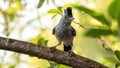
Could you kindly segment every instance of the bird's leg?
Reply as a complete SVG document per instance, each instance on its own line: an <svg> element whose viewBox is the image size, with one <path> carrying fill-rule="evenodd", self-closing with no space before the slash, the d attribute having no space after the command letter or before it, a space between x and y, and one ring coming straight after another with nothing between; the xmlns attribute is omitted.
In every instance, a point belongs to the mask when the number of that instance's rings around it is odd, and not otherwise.
<svg viewBox="0 0 120 68"><path fill-rule="evenodd" d="M73 46L73 43L70 44L66 43L68 44L63 43L64 47L64 51L68 52L70 57L74 55L73 48L72 50Z"/></svg>
<svg viewBox="0 0 120 68"><path fill-rule="evenodd" d="M74 53L72 49L72 45L71 47L71 50L68 51L70 57L73 56Z"/></svg>
<svg viewBox="0 0 120 68"><path fill-rule="evenodd" d="M58 46L62 43L60 41L58 44L52 47L51 48L51 52L53 52L56 48Z"/></svg>
<svg viewBox="0 0 120 68"><path fill-rule="evenodd" d="M70 58L73 54L73 51L71 50L68 51L69 53Z"/></svg>

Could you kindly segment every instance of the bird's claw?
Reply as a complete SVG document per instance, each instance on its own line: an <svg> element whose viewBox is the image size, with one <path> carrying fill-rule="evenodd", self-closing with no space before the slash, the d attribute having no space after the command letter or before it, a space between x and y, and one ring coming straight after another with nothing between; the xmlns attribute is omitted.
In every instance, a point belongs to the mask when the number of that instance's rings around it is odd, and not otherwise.
<svg viewBox="0 0 120 68"><path fill-rule="evenodd" d="M54 46L52 47L50 47L50 52L51 52L55 51L56 47Z"/></svg>
<svg viewBox="0 0 120 68"><path fill-rule="evenodd" d="M70 49L70 51L68 51L70 57L72 57L74 55L74 51L73 53Z"/></svg>

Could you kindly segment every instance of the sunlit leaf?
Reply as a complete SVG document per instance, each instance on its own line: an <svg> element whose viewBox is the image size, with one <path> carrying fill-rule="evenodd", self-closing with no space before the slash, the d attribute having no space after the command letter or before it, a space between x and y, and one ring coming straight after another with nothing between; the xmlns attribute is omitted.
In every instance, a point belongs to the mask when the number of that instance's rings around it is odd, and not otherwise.
<svg viewBox="0 0 120 68"><path fill-rule="evenodd" d="M51 9L47 11L49 12L47 13L57 13L61 12L57 9Z"/></svg>
<svg viewBox="0 0 120 68"><path fill-rule="evenodd" d="M16 12L15 8L11 7L10 6L6 12L8 16L10 21L13 21L14 20L15 12Z"/></svg>
<svg viewBox="0 0 120 68"><path fill-rule="evenodd" d="M9 14L13 13L17 10L15 8L11 7L9 7L6 12Z"/></svg>
<svg viewBox="0 0 120 68"><path fill-rule="evenodd" d="M104 58L110 62L115 63L119 61L114 57L106 57Z"/></svg>
<svg viewBox="0 0 120 68"><path fill-rule="evenodd" d="M58 68L69 68L71 67L61 64L60 64Z"/></svg>
<svg viewBox="0 0 120 68"><path fill-rule="evenodd" d="M116 35L116 32L110 30L104 29L92 29L88 30L85 34L86 36L97 37L109 35Z"/></svg>
<svg viewBox="0 0 120 68"><path fill-rule="evenodd" d="M38 44L43 46L47 46L48 40L46 40L42 37L38 40Z"/></svg>
<svg viewBox="0 0 120 68"><path fill-rule="evenodd" d="M11 65L13 66L9 66L9 68L15 68L15 65Z"/></svg>
<svg viewBox="0 0 120 68"><path fill-rule="evenodd" d="M119 23L120 25L120 7L119 9L120 5L120 0L114 0L110 5L108 9L108 11L110 15L113 19L116 19Z"/></svg>
<svg viewBox="0 0 120 68"><path fill-rule="evenodd" d="M16 6L16 10L21 10L23 7L20 0L15 0L15 2L14 2Z"/></svg>
<svg viewBox="0 0 120 68"><path fill-rule="evenodd" d="M61 13L62 11L62 7L57 7L57 8Z"/></svg>
<svg viewBox="0 0 120 68"><path fill-rule="evenodd" d="M14 19L15 14L13 13L9 14L8 14L10 21L13 21Z"/></svg>
<svg viewBox="0 0 120 68"><path fill-rule="evenodd" d="M46 0L39 0L39 2L37 8L40 8L43 4L45 1Z"/></svg>
<svg viewBox="0 0 120 68"><path fill-rule="evenodd" d="M41 38L41 35L39 35L34 38L28 41L36 44L37 44L39 39ZM23 30L24 28L25 30L25 26L21 28L21 33ZM23 28L23 29L22 30L22 28Z"/></svg>
<svg viewBox="0 0 120 68"><path fill-rule="evenodd" d="M116 49L115 54L119 61L120 61L120 51L118 49L117 51Z"/></svg>
<svg viewBox="0 0 120 68"><path fill-rule="evenodd" d="M110 23L105 17L103 13L98 13L94 11L83 6L75 6L73 7L79 10L79 11L83 11L84 12L91 16L97 20L101 22L101 23L107 25L108 26L112 25Z"/></svg>

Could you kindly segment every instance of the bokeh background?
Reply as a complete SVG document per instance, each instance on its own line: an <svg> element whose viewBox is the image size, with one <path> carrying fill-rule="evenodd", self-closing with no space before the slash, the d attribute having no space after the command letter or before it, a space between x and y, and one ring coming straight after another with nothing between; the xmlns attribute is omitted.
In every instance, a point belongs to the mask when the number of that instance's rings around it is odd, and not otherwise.
<svg viewBox="0 0 120 68"><path fill-rule="evenodd" d="M57 23L59 23L60 17L61 19L61 14L63 14L63 10L67 7L72 7L73 11L73 15L75 19L73 23L72 22L72 26L76 29L77 35L74 40L74 43L73 50L76 54L89 58L107 66L110 68L119 68L120 64L120 36L120 0L0 0L0 36L2 37L6 37L25 41L30 42L37 44L39 44L50 47L55 45L58 43L56 39L52 34L52 30ZM39 59L35 57L13 52L2 50L0 50L0 68L71 68L71 67L60 64L46 60L42 59ZM63 50L63 46L62 45L57 47L57 49L62 50ZM76 22L80 24L78 24L74 23ZM82 25L83 27L79 26Z"/></svg>

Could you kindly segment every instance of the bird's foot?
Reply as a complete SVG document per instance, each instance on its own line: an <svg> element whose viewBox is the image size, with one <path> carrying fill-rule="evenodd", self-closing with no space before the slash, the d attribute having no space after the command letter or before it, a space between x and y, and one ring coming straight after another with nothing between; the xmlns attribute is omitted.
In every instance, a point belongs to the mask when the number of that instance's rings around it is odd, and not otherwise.
<svg viewBox="0 0 120 68"><path fill-rule="evenodd" d="M56 46L50 47L51 51L50 49L50 52L54 52L56 48Z"/></svg>
<svg viewBox="0 0 120 68"><path fill-rule="evenodd" d="M74 51L73 53L70 49L68 52L70 57L72 57L74 55Z"/></svg>

